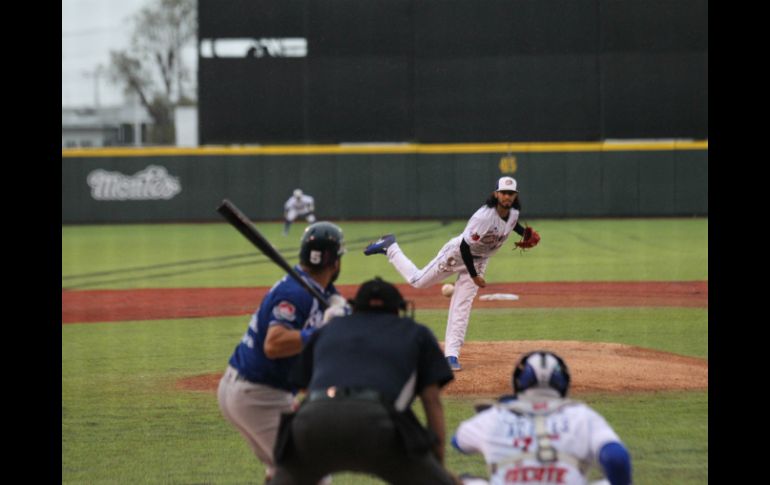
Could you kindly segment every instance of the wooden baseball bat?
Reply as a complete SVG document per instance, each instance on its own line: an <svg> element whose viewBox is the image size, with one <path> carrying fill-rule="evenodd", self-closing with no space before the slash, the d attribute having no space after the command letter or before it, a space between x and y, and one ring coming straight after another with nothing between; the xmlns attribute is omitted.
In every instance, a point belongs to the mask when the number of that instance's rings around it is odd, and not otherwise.
<svg viewBox="0 0 770 485"><path fill-rule="evenodd" d="M329 307L329 303L326 299L318 290L307 283L270 243L256 228L246 216L229 200L225 199L217 210L223 217L264 254L285 271L306 290L314 297L318 300L323 310Z"/></svg>

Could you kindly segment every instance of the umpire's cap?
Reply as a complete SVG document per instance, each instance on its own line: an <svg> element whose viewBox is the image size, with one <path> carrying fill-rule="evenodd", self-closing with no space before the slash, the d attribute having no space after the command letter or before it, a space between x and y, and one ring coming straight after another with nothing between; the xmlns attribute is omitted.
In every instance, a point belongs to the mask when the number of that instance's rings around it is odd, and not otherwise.
<svg viewBox="0 0 770 485"><path fill-rule="evenodd" d="M374 279L364 282L359 289L354 299L350 301L352 307L355 312L370 312L399 313L399 311L406 310L407 304L398 289L393 285L383 280L379 277L375 277Z"/></svg>

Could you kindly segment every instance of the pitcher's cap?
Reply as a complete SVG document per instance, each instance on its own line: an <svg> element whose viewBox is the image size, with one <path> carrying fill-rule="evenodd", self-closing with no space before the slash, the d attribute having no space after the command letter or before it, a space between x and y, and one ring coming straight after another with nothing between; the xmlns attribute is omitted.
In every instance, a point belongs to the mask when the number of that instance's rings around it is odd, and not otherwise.
<svg viewBox="0 0 770 485"><path fill-rule="evenodd" d="M511 177L505 176L499 179L498 184L496 191L517 191L517 183L515 179Z"/></svg>

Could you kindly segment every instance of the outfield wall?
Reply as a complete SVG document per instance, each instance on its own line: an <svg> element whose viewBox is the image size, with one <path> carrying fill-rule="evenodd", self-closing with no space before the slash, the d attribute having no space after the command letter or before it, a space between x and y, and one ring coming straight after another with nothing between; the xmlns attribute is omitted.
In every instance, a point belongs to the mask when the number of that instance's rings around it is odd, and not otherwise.
<svg viewBox="0 0 770 485"><path fill-rule="evenodd" d="M524 213L527 218L694 216L708 216L708 145L707 141L627 144L592 143L342 146L293 146L181 149L175 148L133 149L62 150L62 223L125 223L222 220L215 208L227 197L254 220L281 220L283 204L297 186L315 197L319 219L466 218L481 205L501 175L511 175L518 180Z"/></svg>

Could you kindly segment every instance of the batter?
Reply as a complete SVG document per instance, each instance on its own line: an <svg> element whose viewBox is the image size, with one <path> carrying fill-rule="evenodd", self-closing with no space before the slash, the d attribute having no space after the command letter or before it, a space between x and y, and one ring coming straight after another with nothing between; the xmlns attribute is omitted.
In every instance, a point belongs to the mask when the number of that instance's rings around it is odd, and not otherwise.
<svg viewBox="0 0 770 485"><path fill-rule="evenodd" d="M330 301L330 307L323 311L317 300L297 282L287 275L277 282L265 296L256 312L252 315L247 329L232 354L218 388L218 401L222 414L245 439L256 456L265 465L266 481L270 480L274 472L273 451L282 413L292 412L297 389L289 382L289 373L308 338L331 318L344 312L345 300L338 292L333 284L339 274L344 247L343 233L339 227L329 222L317 222L306 229L301 240L300 263L294 269L310 285L314 287Z"/></svg>

